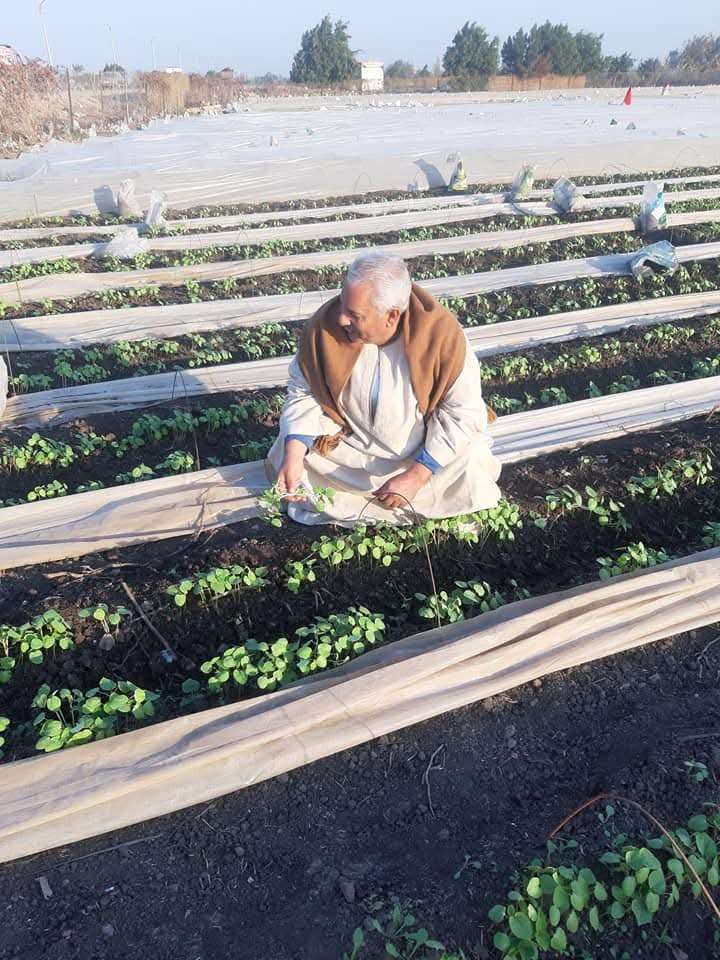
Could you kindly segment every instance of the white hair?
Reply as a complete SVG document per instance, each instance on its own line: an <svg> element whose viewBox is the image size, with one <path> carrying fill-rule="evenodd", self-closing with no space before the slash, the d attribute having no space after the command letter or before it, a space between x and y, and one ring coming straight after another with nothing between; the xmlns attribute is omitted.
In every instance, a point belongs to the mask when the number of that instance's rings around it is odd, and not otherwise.
<svg viewBox="0 0 720 960"><path fill-rule="evenodd" d="M372 301L377 310L384 314L394 309L404 312L409 306L412 285L406 263L401 257L381 251L373 251L361 255L354 260L348 269L344 286L351 286L369 282L373 287Z"/></svg>

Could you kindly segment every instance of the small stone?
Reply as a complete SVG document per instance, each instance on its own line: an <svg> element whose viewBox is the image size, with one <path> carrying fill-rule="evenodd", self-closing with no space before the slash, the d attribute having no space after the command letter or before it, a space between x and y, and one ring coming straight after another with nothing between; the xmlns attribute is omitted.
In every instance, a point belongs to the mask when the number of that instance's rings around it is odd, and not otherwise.
<svg viewBox="0 0 720 960"><path fill-rule="evenodd" d="M356 891L354 881L342 878L339 883L340 889L347 903L351 904L355 902Z"/></svg>
<svg viewBox="0 0 720 960"><path fill-rule="evenodd" d="M61 934L64 939L70 939L72 936L72 931L73 930L65 928L67 929L63 929Z"/></svg>
<svg viewBox="0 0 720 960"><path fill-rule="evenodd" d="M532 686L536 689L538 689L542 687L542 680L541 678L537 678L532 681Z"/></svg>
<svg viewBox="0 0 720 960"><path fill-rule="evenodd" d="M514 738L509 738L507 742L507 744L508 748L512 750L513 749L517 746L517 740Z"/></svg>
<svg viewBox="0 0 720 960"><path fill-rule="evenodd" d="M278 778L279 782L284 783L288 783L289 779L289 774L287 773L283 773L278 776Z"/></svg>
<svg viewBox="0 0 720 960"><path fill-rule="evenodd" d="M508 739L514 736L516 732L516 728L514 724L509 724L505 730L505 734Z"/></svg>
<svg viewBox="0 0 720 960"><path fill-rule="evenodd" d="M492 712L495 706L495 702L492 697L488 697L481 702L481 706L484 710L488 712Z"/></svg>
<svg viewBox="0 0 720 960"><path fill-rule="evenodd" d="M115 932L115 929L113 925L109 923L104 923L101 929L103 936L108 937L108 938L114 936Z"/></svg>
<svg viewBox="0 0 720 960"><path fill-rule="evenodd" d="M438 833L438 839L442 841L447 841L450 837L450 832L448 828L442 828Z"/></svg>
<svg viewBox="0 0 720 960"><path fill-rule="evenodd" d="M652 684L658 684L662 682L662 677L660 673L655 673L649 677L649 682Z"/></svg>
<svg viewBox="0 0 720 960"><path fill-rule="evenodd" d="M235 846L234 849L235 854L240 858L243 858L245 854L245 848L241 846Z"/></svg>
<svg viewBox="0 0 720 960"><path fill-rule="evenodd" d="M387 735L382 735L378 740L378 745L382 746L386 746L390 743L389 738Z"/></svg>

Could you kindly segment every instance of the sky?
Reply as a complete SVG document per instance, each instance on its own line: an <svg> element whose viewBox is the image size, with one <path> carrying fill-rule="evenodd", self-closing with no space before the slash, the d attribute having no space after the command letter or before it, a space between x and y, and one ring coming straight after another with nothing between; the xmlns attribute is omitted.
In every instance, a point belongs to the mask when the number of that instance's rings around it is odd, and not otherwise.
<svg viewBox="0 0 720 960"><path fill-rule="evenodd" d="M378 59L388 63L399 58L432 66L464 22L473 19L502 41L510 34L541 19L567 23L571 29L605 34L604 52L617 55L627 49L636 57L664 56L694 34L719 31L718 0L689 0L672 4L655 0L605 0L589 3L547 0L538 11L537 3L526 0L480 7L465 0L361 0L357 3L308 0L273 0L265 3L230 0L44 0L43 15L53 59L60 64L80 64L95 71L116 57L130 69L153 69L153 46L158 67L181 66L186 70L203 72L228 66L250 76L271 72L286 76L303 31L327 15L348 21L352 48L359 51L360 59ZM10 43L26 57L46 57L37 0L0 0L0 43Z"/></svg>

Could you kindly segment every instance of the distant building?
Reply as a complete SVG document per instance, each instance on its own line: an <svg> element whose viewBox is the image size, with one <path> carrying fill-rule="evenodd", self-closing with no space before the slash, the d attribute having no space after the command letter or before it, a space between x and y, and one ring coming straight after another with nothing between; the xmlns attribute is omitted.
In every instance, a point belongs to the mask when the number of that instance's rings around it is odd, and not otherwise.
<svg viewBox="0 0 720 960"><path fill-rule="evenodd" d="M167 74L179 74L183 72L181 67L168 67L164 68L163 72Z"/></svg>
<svg viewBox="0 0 720 960"><path fill-rule="evenodd" d="M384 63L379 61L365 61L361 63L361 88L362 92L382 92L384 88Z"/></svg>
<svg viewBox="0 0 720 960"><path fill-rule="evenodd" d="M218 72L218 77L223 80L229 80L231 81L235 79L235 73L232 67L226 67Z"/></svg>
<svg viewBox="0 0 720 960"><path fill-rule="evenodd" d="M11 46L6 44L0 44L0 64L11 65L17 65L22 64L23 60L19 53Z"/></svg>

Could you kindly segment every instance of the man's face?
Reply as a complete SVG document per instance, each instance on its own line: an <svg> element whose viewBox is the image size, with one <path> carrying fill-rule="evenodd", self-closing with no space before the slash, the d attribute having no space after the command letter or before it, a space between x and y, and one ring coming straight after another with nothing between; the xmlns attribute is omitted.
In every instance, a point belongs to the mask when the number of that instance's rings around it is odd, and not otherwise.
<svg viewBox="0 0 720 960"><path fill-rule="evenodd" d="M342 290L339 322L351 342L361 342L380 346L386 344L395 335L400 314L398 309L383 313L374 306L372 285L367 282L350 286L346 284Z"/></svg>

